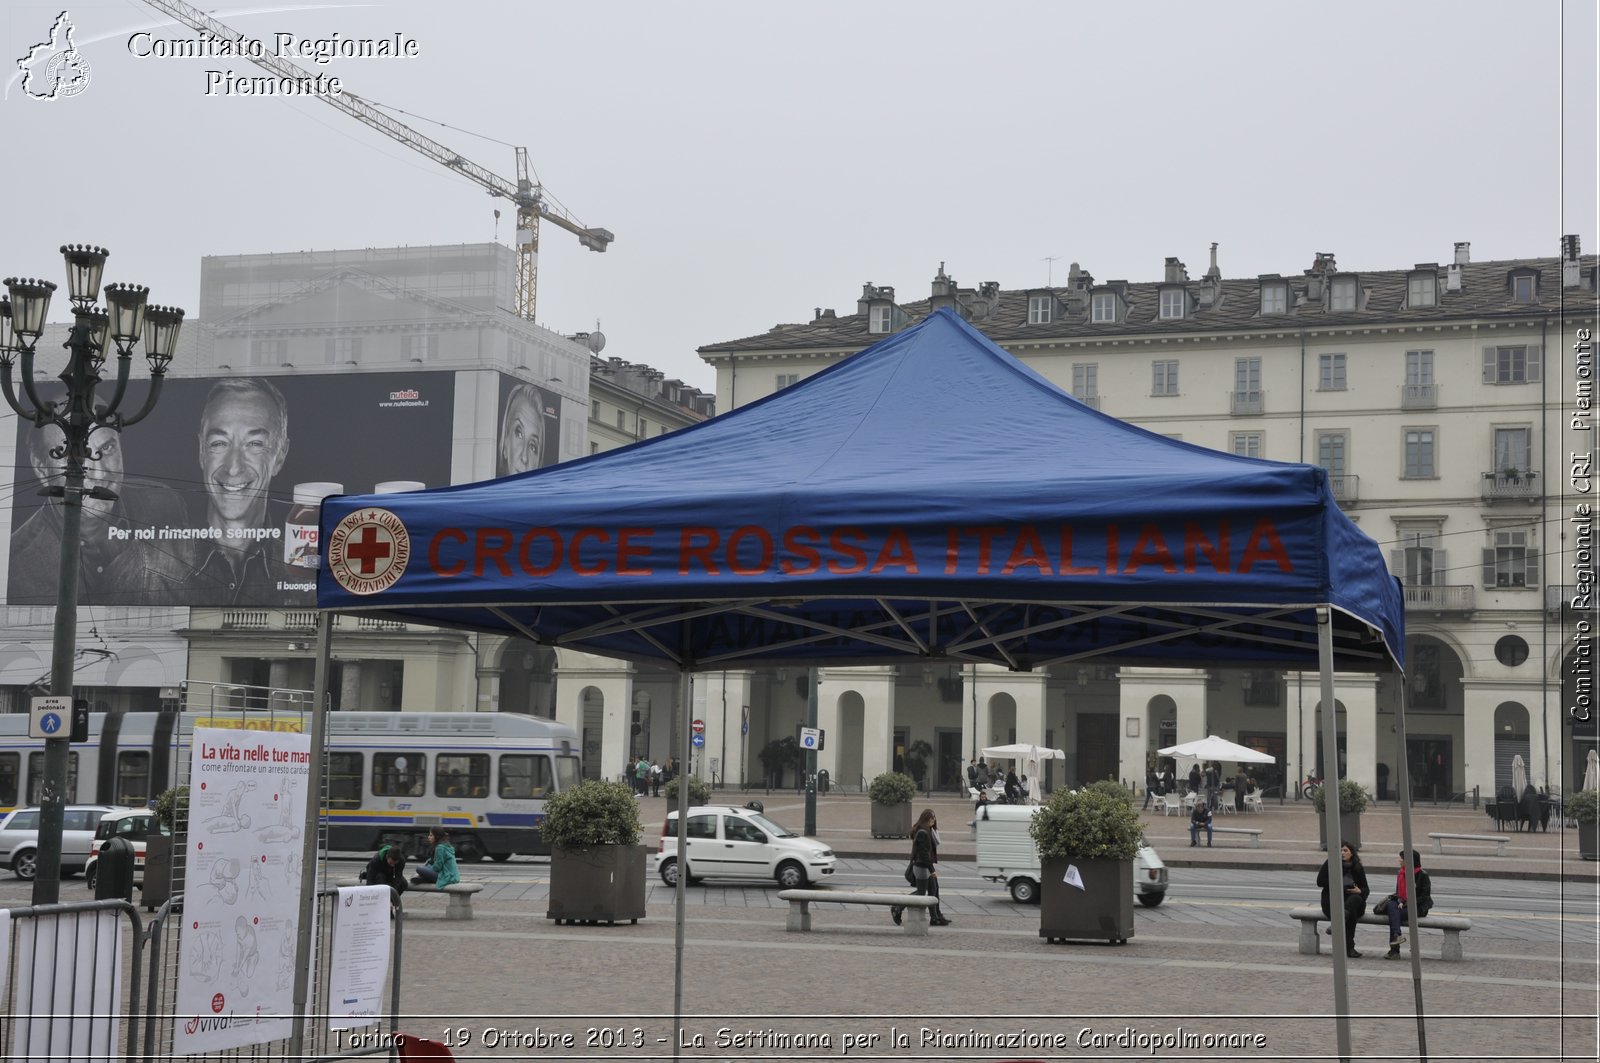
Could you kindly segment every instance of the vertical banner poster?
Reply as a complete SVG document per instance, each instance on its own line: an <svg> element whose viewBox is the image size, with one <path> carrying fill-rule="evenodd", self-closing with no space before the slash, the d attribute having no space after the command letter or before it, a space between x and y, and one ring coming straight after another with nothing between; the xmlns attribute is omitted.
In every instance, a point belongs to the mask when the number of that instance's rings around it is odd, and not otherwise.
<svg viewBox="0 0 1600 1063"><path fill-rule="evenodd" d="M299 733L195 728L191 758L190 815L173 1047L175 1055L201 1055L290 1037L294 1020L293 990L300 911L302 833L309 787L310 737Z"/></svg>
<svg viewBox="0 0 1600 1063"><path fill-rule="evenodd" d="M393 891L388 885L340 887L335 903L329 977L329 1030L343 1030L373 1025L382 1017L382 993L389 969L393 921L391 917Z"/></svg>

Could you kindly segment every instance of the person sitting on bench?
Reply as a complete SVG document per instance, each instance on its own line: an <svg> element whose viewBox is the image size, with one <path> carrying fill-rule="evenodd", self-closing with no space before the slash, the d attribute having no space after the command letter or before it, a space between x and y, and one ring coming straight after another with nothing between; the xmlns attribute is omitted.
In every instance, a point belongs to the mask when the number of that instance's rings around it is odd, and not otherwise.
<svg viewBox="0 0 1600 1063"><path fill-rule="evenodd" d="M1213 831L1213 815L1203 798L1195 801L1191 815L1191 822L1189 828L1192 848L1198 845L1198 833L1201 826L1205 830L1207 839L1206 843L1207 847L1212 847Z"/></svg>
<svg viewBox="0 0 1600 1063"><path fill-rule="evenodd" d="M1374 914L1387 914L1390 928L1390 941L1386 959L1398 959L1400 955L1400 946L1406 942L1405 928L1407 923L1406 877L1404 868L1405 850L1399 853L1396 891L1373 907ZM1418 919L1426 917L1433 905L1430 877L1421 867L1420 855L1414 848L1411 852L1413 864L1413 875L1416 885Z"/></svg>

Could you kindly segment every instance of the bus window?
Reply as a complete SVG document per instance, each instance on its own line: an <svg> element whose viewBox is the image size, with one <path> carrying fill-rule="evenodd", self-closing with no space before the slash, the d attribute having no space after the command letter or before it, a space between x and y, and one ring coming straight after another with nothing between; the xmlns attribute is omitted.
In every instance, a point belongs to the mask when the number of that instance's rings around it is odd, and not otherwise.
<svg viewBox="0 0 1600 1063"><path fill-rule="evenodd" d="M435 758L435 797L486 797L488 793L490 759L487 754L438 754Z"/></svg>
<svg viewBox="0 0 1600 1063"><path fill-rule="evenodd" d="M132 807L144 806L149 801L150 755L148 751L123 751L118 753L117 763L116 804Z"/></svg>
<svg viewBox="0 0 1600 1063"><path fill-rule="evenodd" d="M328 757L328 807L333 808L360 808L362 797L363 754L357 752L346 752L330 751Z"/></svg>
<svg viewBox="0 0 1600 1063"><path fill-rule="evenodd" d="M0 754L0 806L11 807L18 803L20 760L20 754L13 752Z"/></svg>
<svg viewBox="0 0 1600 1063"><path fill-rule="evenodd" d="M39 803L38 795L42 780L44 757L44 752L29 752L28 765L27 803L34 806ZM64 803L73 803L77 801L77 787L78 755L77 751L68 751L68 773Z"/></svg>
<svg viewBox="0 0 1600 1063"><path fill-rule="evenodd" d="M499 797L506 799L542 799L548 795L551 782L551 770L550 759L543 755L521 755L507 754L500 757L499 766Z"/></svg>
<svg viewBox="0 0 1600 1063"><path fill-rule="evenodd" d="M373 756L372 793L377 796L419 796L423 794L426 766L426 756L420 753L402 754L378 753Z"/></svg>
<svg viewBox="0 0 1600 1063"><path fill-rule="evenodd" d="M562 791L576 787L581 780L581 767L579 758L574 756L557 756L556 761L556 790Z"/></svg>

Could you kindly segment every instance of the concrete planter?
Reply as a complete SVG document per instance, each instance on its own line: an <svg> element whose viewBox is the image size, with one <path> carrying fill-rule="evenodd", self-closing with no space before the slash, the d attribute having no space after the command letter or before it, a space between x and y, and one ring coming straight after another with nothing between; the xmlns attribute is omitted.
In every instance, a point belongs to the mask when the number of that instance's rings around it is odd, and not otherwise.
<svg viewBox="0 0 1600 1063"><path fill-rule="evenodd" d="M1040 919L1039 935L1051 943L1071 940L1106 941L1112 944L1125 944L1134 934L1134 911L1133 860L1051 860L1043 862L1041 870ZM1075 866L1083 882L1082 890L1063 881L1069 866Z"/></svg>
<svg viewBox="0 0 1600 1063"><path fill-rule="evenodd" d="M1360 813L1345 814L1341 813L1339 818L1341 836L1344 843L1351 845L1353 849L1359 852L1361 847ZM1327 851L1327 835L1325 818L1319 814L1317 818L1319 825L1319 846L1322 851Z"/></svg>
<svg viewBox="0 0 1600 1063"><path fill-rule="evenodd" d="M1591 822L1579 822L1577 827L1580 857L1585 860L1600 860L1600 820Z"/></svg>
<svg viewBox="0 0 1600 1063"><path fill-rule="evenodd" d="M911 835L913 820L911 802L892 805L886 805L873 802L871 806L871 835L877 838L905 838Z"/></svg>
<svg viewBox="0 0 1600 1063"><path fill-rule="evenodd" d="M146 911L155 911L171 897L174 874L175 853L172 836L152 834L147 840L140 902Z"/></svg>
<svg viewBox="0 0 1600 1063"><path fill-rule="evenodd" d="M580 850L554 849L551 855L551 878L547 917L562 923L605 923L609 925L625 920L635 923L646 914L645 895L647 848L639 845L604 845Z"/></svg>

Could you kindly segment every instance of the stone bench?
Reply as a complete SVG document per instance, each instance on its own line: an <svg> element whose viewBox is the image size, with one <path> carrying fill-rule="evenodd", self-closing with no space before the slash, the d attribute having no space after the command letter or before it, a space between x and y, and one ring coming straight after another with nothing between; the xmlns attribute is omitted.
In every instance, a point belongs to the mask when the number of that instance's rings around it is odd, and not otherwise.
<svg viewBox="0 0 1600 1063"><path fill-rule="evenodd" d="M472 904L473 895L483 890L483 884L459 882L440 888L427 884L411 887L401 896L403 903L413 897L442 896L447 900L445 915L446 920L469 920L473 919ZM339 880L337 886L357 886L366 884L364 880Z"/></svg>
<svg viewBox="0 0 1600 1063"><path fill-rule="evenodd" d="M1443 854L1442 841L1447 840L1484 842L1490 842L1496 845L1496 856L1505 856L1509 837L1501 835L1487 835L1458 833L1430 832L1428 836L1433 842L1433 852Z"/></svg>
<svg viewBox="0 0 1600 1063"><path fill-rule="evenodd" d="M1460 934L1471 929L1470 919L1464 916L1432 914L1417 919L1418 929L1435 929L1443 931L1444 937L1440 957L1445 962L1461 962L1463 955ZM1319 955L1321 937L1317 923L1329 921L1318 906L1290 910L1290 917L1300 921L1299 949L1300 954ZM1359 923L1383 927L1387 932L1389 925L1387 915L1376 915L1369 912L1360 916Z"/></svg>
<svg viewBox="0 0 1600 1063"><path fill-rule="evenodd" d="M783 889L778 892L778 898L790 902L786 927L788 931L806 932L812 930L810 904L818 902L829 902L859 904L905 908L902 927L910 936L927 936L929 927L928 914L930 909L938 905L939 899L934 896L833 890L803 889Z"/></svg>
<svg viewBox="0 0 1600 1063"><path fill-rule="evenodd" d="M1263 829L1258 828L1215 826L1211 829L1214 834L1237 834L1247 836L1251 848L1261 849L1261 837Z"/></svg>

